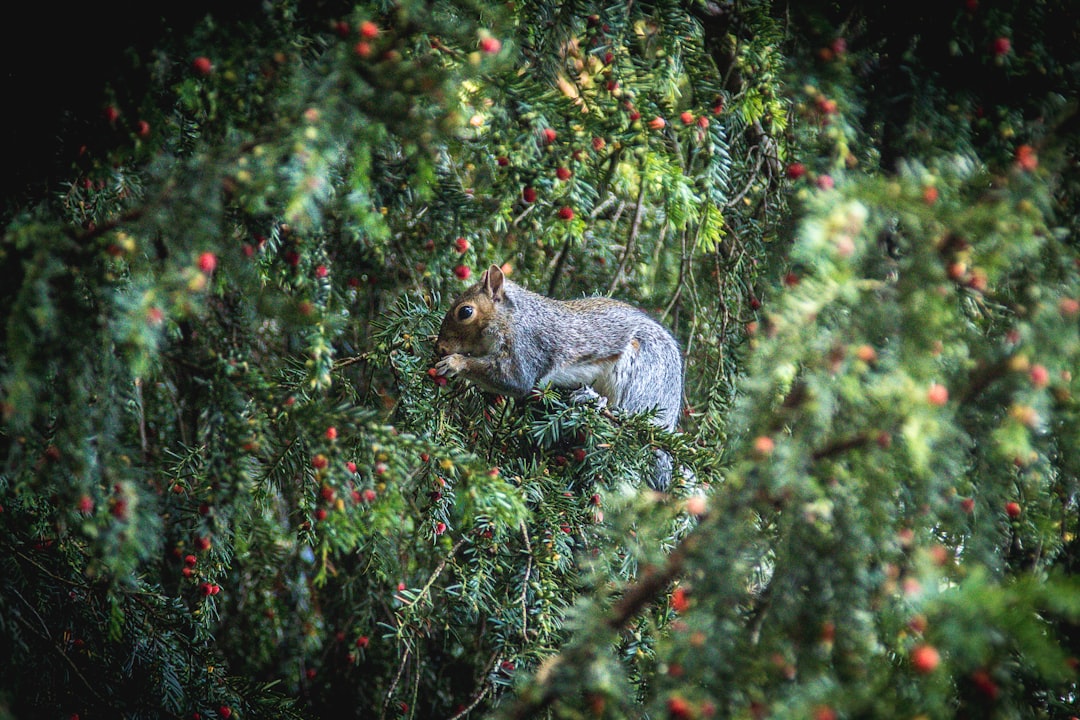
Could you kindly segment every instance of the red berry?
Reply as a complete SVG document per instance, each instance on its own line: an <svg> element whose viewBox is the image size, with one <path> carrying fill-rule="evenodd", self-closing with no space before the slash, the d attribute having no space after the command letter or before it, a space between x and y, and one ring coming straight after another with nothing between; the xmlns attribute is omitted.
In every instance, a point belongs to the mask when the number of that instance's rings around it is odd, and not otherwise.
<svg viewBox="0 0 1080 720"><path fill-rule="evenodd" d="M335 427L332 426L327 428L325 432L325 436L327 440L336 440L338 433Z"/></svg>
<svg viewBox="0 0 1080 720"><path fill-rule="evenodd" d="M362 58L368 58L372 52L372 47L368 42L361 40L355 45L354 50L356 55Z"/></svg>
<svg viewBox="0 0 1080 720"><path fill-rule="evenodd" d="M680 118L684 125L690 125L694 123L695 119L694 115L689 111L685 111L681 113Z"/></svg>
<svg viewBox="0 0 1080 720"><path fill-rule="evenodd" d="M218 714L223 718L227 720L232 715L232 711L230 707L226 706L221 706L218 710Z"/></svg>
<svg viewBox="0 0 1080 720"><path fill-rule="evenodd" d="M544 141L547 143L551 143L556 139L557 135L555 130L551 128L545 128L542 133Z"/></svg>
<svg viewBox="0 0 1080 720"><path fill-rule="evenodd" d="M356 463L352 461L346 462L346 467L349 472L354 474L357 472L357 468Z"/></svg>
<svg viewBox="0 0 1080 720"><path fill-rule="evenodd" d="M149 136L150 132L150 127L149 123L144 120L139 120L136 126L136 134L141 137L145 137Z"/></svg>
<svg viewBox="0 0 1080 720"><path fill-rule="evenodd" d="M211 252L202 252L198 259L198 266L201 271L206 274L212 273L216 267L217 261L215 254Z"/></svg>
<svg viewBox="0 0 1080 720"><path fill-rule="evenodd" d="M189 554L184 557L184 561L186 565L192 567L197 564L197 560L196 556L192 554Z"/></svg>
<svg viewBox="0 0 1080 720"><path fill-rule="evenodd" d="M317 508L314 514L315 519L320 522L325 520L327 516L327 511L322 508Z"/></svg>
<svg viewBox="0 0 1080 720"><path fill-rule="evenodd" d="M213 65L209 58L203 56L199 56L194 59L192 63L192 67L195 71L197 73L203 76L207 76L213 71Z"/></svg>
<svg viewBox="0 0 1080 720"><path fill-rule="evenodd" d="M1033 385L1038 388L1044 388L1049 382L1049 373L1045 366L1039 364L1031 366L1030 374L1030 378Z"/></svg>
<svg viewBox="0 0 1080 720"><path fill-rule="evenodd" d="M446 527L445 523L440 521L436 524L435 529L435 535L442 535L446 531Z"/></svg>
<svg viewBox="0 0 1080 720"><path fill-rule="evenodd" d="M459 237L455 240L454 244L456 251L460 253L464 253L470 248L470 244L468 240L463 237Z"/></svg>
<svg viewBox="0 0 1080 720"><path fill-rule="evenodd" d="M486 37L481 39L479 44L480 50L486 54L497 54L501 49L501 42L499 39L492 37Z"/></svg>
<svg viewBox="0 0 1080 720"><path fill-rule="evenodd" d="M981 692L992 700L997 698L1000 689L985 670L978 670L972 673L971 678L972 682Z"/></svg>
<svg viewBox="0 0 1080 720"><path fill-rule="evenodd" d="M769 455L775 450L775 441L769 436L762 435L755 438L753 445L754 451L757 456L764 457Z"/></svg>
<svg viewBox="0 0 1080 720"><path fill-rule="evenodd" d="M471 274L471 270L468 266L464 265L458 265L453 268L453 273L457 279L462 280L467 280Z"/></svg>
<svg viewBox="0 0 1080 720"><path fill-rule="evenodd" d="M674 611L678 613L684 613L689 607L689 603L685 589L681 587L677 587L672 593L671 600L671 606Z"/></svg>
<svg viewBox="0 0 1080 720"><path fill-rule="evenodd" d="M578 448L573 451L574 460L578 462L582 462L586 459L586 454L585 450L581 448Z"/></svg>
<svg viewBox="0 0 1080 720"><path fill-rule="evenodd" d="M362 498L364 502L370 503L375 501L377 494L373 489L368 488L362 491Z"/></svg>
<svg viewBox="0 0 1080 720"><path fill-rule="evenodd" d="M931 645L921 644L912 649L910 657L912 665L916 672L923 674L928 674L934 671L940 663L940 654L938 650Z"/></svg>
<svg viewBox="0 0 1080 720"><path fill-rule="evenodd" d="M566 221L572 220L574 216L574 212L572 208L563 206L558 212L559 219Z"/></svg>
<svg viewBox="0 0 1080 720"><path fill-rule="evenodd" d="M929 186L924 189L922 194L923 200L927 205L931 205L935 203L938 198L939 192L935 186Z"/></svg>
<svg viewBox="0 0 1080 720"><path fill-rule="evenodd" d="M524 202L530 204L536 201L537 195L535 188L528 186L523 189L522 194L522 198Z"/></svg>
<svg viewBox="0 0 1080 720"><path fill-rule="evenodd" d="M568 168L560 166L556 171L556 176L559 180L566 181L572 176L572 172Z"/></svg>
<svg viewBox="0 0 1080 720"><path fill-rule="evenodd" d="M999 56L1003 56L1009 53L1011 49L1011 40L1007 37L998 37L993 41L991 49L994 55Z"/></svg>
<svg viewBox="0 0 1080 720"><path fill-rule="evenodd" d="M93 500L87 495L83 495L78 502L78 511L85 514L92 512L94 505Z"/></svg>
<svg viewBox="0 0 1080 720"><path fill-rule="evenodd" d="M317 266L315 271L316 277L321 279L327 277L329 273L328 268L324 265L321 264Z"/></svg>
<svg viewBox="0 0 1080 720"><path fill-rule="evenodd" d="M375 39L380 33L380 29L375 23L369 20L364 20L359 26L359 32L360 36L366 39Z"/></svg>
<svg viewBox="0 0 1080 720"><path fill-rule="evenodd" d="M509 158L503 156L499 156L496 160L498 166L503 167L507 167L510 163Z"/></svg>
<svg viewBox="0 0 1080 720"><path fill-rule="evenodd" d="M836 101L828 98L821 98L817 101L817 105L820 111L827 115L835 114L837 112L838 108Z"/></svg>
<svg viewBox="0 0 1080 720"><path fill-rule="evenodd" d="M693 717L692 709L689 703L684 699L678 696L675 696L668 699L667 704L667 711L668 717L672 720L688 720Z"/></svg>
<svg viewBox="0 0 1080 720"><path fill-rule="evenodd" d="M830 175L824 174L819 176L815 181L818 188L824 190L832 190L835 184L833 179Z"/></svg>
<svg viewBox="0 0 1080 720"><path fill-rule="evenodd" d="M362 635L357 638L356 643L356 648L364 648L368 646L370 641L367 635Z"/></svg>
<svg viewBox="0 0 1080 720"><path fill-rule="evenodd" d="M666 126L666 120L659 115L648 122L648 126L654 130L660 130Z"/></svg>
<svg viewBox="0 0 1080 720"><path fill-rule="evenodd" d="M944 406L948 401L949 394L946 387L937 383L933 383L927 391L927 399L930 404L937 406Z"/></svg>
<svg viewBox="0 0 1080 720"><path fill-rule="evenodd" d="M208 537L197 537L194 541L194 546L197 551L203 551L208 550L211 546L211 539Z"/></svg>
<svg viewBox="0 0 1080 720"><path fill-rule="evenodd" d="M328 458L324 455L320 453L315 455L312 459L311 463L313 468L317 470L325 469L328 465Z"/></svg>
<svg viewBox="0 0 1080 720"><path fill-rule="evenodd" d="M1005 509L1008 516L1012 519L1018 518L1022 514L1022 509L1019 503L1014 501L1006 502Z"/></svg>
<svg viewBox="0 0 1080 720"><path fill-rule="evenodd" d="M787 177L794 180L803 177L806 173L806 166L802 163L798 162L794 162L789 164L786 171Z"/></svg>
<svg viewBox="0 0 1080 720"><path fill-rule="evenodd" d="M1024 144L1018 147L1015 152L1015 159L1018 167L1025 171L1030 172L1035 170L1038 165L1038 159L1033 148L1029 145Z"/></svg>
<svg viewBox="0 0 1080 720"><path fill-rule="evenodd" d="M970 514L974 511L975 504L975 500L972 498L966 498L961 501L961 508L965 513Z"/></svg>
<svg viewBox="0 0 1080 720"><path fill-rule="evenodd" d="M837 720L837 714L834 709L828 706L819 706L814 709L813 716L813 720Z"/></svg>

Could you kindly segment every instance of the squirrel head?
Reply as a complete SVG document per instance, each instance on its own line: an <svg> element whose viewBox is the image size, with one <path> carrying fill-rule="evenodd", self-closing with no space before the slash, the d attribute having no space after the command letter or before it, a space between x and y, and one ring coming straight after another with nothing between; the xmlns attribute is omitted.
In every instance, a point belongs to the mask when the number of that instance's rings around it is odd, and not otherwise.
<svg viewBox="0 0 1080 720"><path fill-rule="evenodd" d="M456 299L443 320L435 346L436 353L440 358L451 354L474 355L488 354L495 339L493 333L486 332L499 312L499 307L505 300L504 274L498 266L492 265L482 275L479 282L467 289Z"/></svg>

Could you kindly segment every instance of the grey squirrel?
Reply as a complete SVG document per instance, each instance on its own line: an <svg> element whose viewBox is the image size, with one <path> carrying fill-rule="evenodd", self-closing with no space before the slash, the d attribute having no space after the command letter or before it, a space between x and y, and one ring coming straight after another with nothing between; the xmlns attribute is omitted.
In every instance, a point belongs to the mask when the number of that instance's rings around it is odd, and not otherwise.
<svg viewBox="0 0 1080 720"><path fill-rule="evenodd" d="M563 389L576 389L574 401L594 399L631 413L655 410L654 424L673 432L682 407L683 371L679 345L671 334L643 311L621 301L603 297L557 300L536 294L507 279L499 266L491 265L476 284L465 290L454 302L442 322L435 347L439 359L435 367L439 376L461 376L488 392L523 397L535 386L549 383ZM658 490L667 488L672 472L671 457L658 449L656 470L649 484Z"/></svg>

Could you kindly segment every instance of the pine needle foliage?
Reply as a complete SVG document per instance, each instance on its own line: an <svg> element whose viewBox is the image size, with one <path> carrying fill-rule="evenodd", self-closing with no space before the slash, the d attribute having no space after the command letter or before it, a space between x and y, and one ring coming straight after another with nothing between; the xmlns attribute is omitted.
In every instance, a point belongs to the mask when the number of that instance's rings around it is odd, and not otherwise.
<svg viewBox="0 0 1080 720"><path fill-rule="evenodd" d="M92 114L71 119L86 148L52 169L49 193L5 198L0 303L0 717L395 718L1073 718L1079 711L1080 606L1077 448L1080 275L1077 251L1077 23L1064 2L883 3L655 2L404 3L279 3L208 17L164 38L101 92ZM492 263L531 289L561 298L608 294L641 306L671 328L685 352L686 410L678 433L545 386L513 399L433 376L433 341L450 300ZM677 479L664 493L647 488L657 448L673 456Z"/></svg>

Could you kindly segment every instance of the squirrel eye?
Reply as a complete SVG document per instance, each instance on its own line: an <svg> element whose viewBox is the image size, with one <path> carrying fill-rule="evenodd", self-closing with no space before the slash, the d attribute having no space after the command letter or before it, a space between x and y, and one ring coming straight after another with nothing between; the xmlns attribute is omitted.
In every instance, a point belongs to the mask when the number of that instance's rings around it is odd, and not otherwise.
<svg viewBox="0 0 1080 720"><path fill-rule="evenodd" d="M470 305L464 305L459 307L456 313L457 320L462 322L472 317L475 308Z"/></svg>

